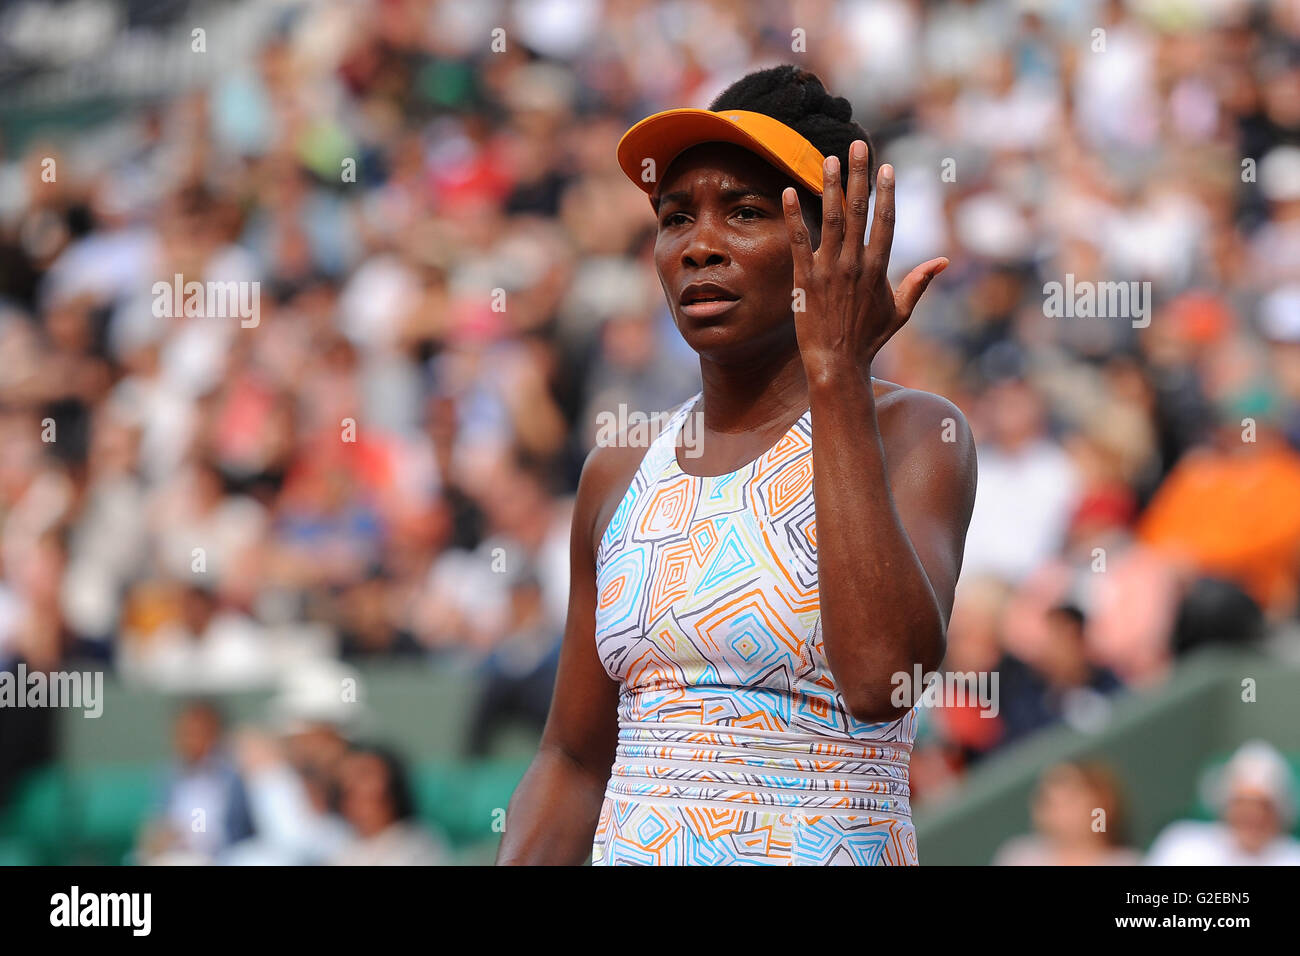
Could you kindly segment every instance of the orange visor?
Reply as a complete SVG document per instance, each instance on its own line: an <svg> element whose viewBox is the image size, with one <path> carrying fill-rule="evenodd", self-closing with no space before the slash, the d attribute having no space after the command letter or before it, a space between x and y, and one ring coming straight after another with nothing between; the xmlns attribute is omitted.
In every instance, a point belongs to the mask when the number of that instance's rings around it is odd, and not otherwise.
<svg viewBox="0 0 1300 956"><path fill-rule="evenodd" d="M822 193L824 156L804 137L780 121L761 113L742 110L713 111L690 108L679 108L656 113L635 124L622 137L617 148L618 162L623 171L640 189L652 196L662 175L673 160L685 149L706 142L723 142L736 144L760 155L819 197Z"/></svg>

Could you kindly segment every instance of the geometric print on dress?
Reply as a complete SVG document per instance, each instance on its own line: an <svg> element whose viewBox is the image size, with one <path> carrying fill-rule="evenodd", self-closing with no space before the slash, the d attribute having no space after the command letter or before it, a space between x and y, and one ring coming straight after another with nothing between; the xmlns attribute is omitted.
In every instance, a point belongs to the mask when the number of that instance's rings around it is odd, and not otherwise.
<svg viewBox="0 0 1300 956"><path fill-rule="evenodd" d="M603 803L593 848L593 865L717 866L732 865L917 865L915 830L910 822L861 816L833 816L769 810L717 809L608 799Z"/></svg>
<svg viewBox="0 0 1300 956"><path fill-rule="evenodd" d="M723 840L714 829L697 831L685 811L718 813L740 804L796 813L787 826L769 819L754 831L778 836L751 844L797 862L857 861L916 862L908 801L907 764L916 730L916 710L886 723L861 722L849 714L824 656L820 629L810 411L758 459L727 475L700 478L683 473L675 458L678 434L700 395L679 407L645 454L596 551L596 645L603 667L619 684L619 749L606 795L607 839L632 841L621 820L633 818L648 835L659 819L677 841ZM669 855L700 857L705 847L687 851L685 841ZM819 822L815 826L796 816L804 810L820 813ZM798 847L785 851L784 837L797 838Z"/></svg>

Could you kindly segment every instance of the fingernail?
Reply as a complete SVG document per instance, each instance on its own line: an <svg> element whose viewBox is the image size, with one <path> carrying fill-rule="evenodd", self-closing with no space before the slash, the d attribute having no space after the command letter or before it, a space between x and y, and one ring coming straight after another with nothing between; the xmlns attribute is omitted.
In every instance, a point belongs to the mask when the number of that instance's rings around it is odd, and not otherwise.
<svg viewBox="0 0 1300 956"><path fill-rule="evenodd" d="M838 161L838 157L832 155L826 158L824 166L826 173L830 175L834 175L838 172L839 166Z"/></svg>
<svg viewBox="0 0 1300 956"><path fill-rule="evenodd" d="M854 158L860 159L865 158L867 151L866 145L863 141L859 140L853 143L851 147Z"/></svg>
<svg viewBox="0 0 1300 956"><path fill-rule="evenodd" d="M892 166L888 164L881 167L881 179L885 182L892 182L894 172Z"/></svg>

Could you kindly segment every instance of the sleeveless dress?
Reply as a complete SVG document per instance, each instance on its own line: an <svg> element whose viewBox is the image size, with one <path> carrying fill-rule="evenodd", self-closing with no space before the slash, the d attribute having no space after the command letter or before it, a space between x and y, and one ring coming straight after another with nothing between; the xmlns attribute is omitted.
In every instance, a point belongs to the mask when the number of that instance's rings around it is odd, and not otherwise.
<svg viewBox="0 0 1300 956"><path fill-rule="evenodd" d="M918 716L915 708L893 722L860 722L849 713L824 656L820 624L810 411L761 457L732 473L715 477L687 476L676 462L677 437L699 396L678 408L649 449L597 548L596 643L604 668L620 684L618 748L597 824L592 853L593 865L757 864L812 865L917 864L915 834L910 816L908 766Z"/></svg>

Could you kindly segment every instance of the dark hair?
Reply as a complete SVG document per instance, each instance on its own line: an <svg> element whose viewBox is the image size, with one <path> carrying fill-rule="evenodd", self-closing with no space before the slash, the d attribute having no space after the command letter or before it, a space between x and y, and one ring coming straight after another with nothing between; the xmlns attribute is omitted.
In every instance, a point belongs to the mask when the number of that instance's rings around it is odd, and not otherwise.
<svg viewBox="0 0 1300 956"><path fill-rule="evenodd" d="M735 109L761 113L777 119L803 136L825 156L839 157L842 188L847 183L850 144L860 138L868 144L868 188L874 188L876 151L866 130L852 119L852 106L846 98L831 95L816 74L792 65L783 65L750 73L731 85L714 99L709 108L712 112Z"/></svg>
<svg viewBox="0 0 1300 956"><path fill-rule="evenodd" d="M414 795L404 762L395 752L383 745L364 743L353 746L349 751L349 755L363 755L378 759L385 768L387 780L387 795L396 821L405 821L416 816L416 807Z"/></svg>
<svg viewBox="0 0 1300 956"><path fill-rule="evenodd" d="M1049 615L1067 620L1077 628L1082 628L1086 623L1086 615L1078 605L1067 601L1052 606L1049 610Z"/></svg>

